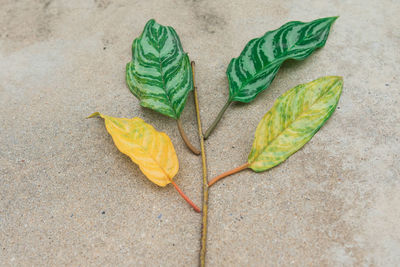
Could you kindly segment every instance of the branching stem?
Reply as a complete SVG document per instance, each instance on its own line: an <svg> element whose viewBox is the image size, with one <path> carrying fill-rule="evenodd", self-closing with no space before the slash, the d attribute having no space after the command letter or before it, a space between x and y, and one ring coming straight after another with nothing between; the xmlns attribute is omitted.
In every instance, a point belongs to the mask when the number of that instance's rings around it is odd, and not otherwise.
<svg viewBox="0 0 400 267"><path fill-rule="evenodd" d="M195 85L195 65L194 61L191 62L193 79L194 89L194 99L195 103L197 120L198 124L198 129L200 141L201 153L202 158L203 178L203 199L202 208L203 212L202 217L202 229L201 240L200 261L200 266L203 267L205 266L206 249L207 235L208 208L208 187L207 168L207 164L205 151L204 138L202 132L202 127L200 115L199 103L198 98L197 89Z"/></svg>

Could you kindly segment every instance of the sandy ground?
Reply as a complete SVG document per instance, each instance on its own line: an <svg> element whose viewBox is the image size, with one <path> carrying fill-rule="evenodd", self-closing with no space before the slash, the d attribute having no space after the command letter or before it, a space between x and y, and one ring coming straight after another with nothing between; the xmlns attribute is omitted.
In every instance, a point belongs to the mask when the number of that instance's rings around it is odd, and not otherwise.
<svg viewBox="0 0 400 267"><path fill-rule="evenodd" d="M249 105L233 105L206 144L210 177L244 163L250 150L256 125L278 96L295 85L326 75L344 76L345 87L338 108L329 121L306 146L281 165L269 171L257 174L247 170L217 184L210 190L209 230L207 263L212 266L400 266L400 90L400 18L400 2L396 0L372 1L361 0L335 1L201 1L180 0L168 1L58 1L44 0L28 1L0 0L0 266L107 265L130 266L197 266L201 219L179 196L171 186L160 188L148 181L127 157L118 152L100 119L85 120L86 116L95 111L122 117L140 117L171 137L180 159L180 171L175 180L197 205L201 204L201 159L191 154L181 141L174 121L140 106L125 84L125 65L131 58L130 46L133 39L140 34L147 20L154 17L161 24L173 26L179 34L185 50L197 64L197 78L203 123L206 129L226 100L228 92L225 70L231 58L238 56L247 41L292 20L308 21L321 17L340 15L333 27L326 46L304 61L285 63L270 88ZM193 99L190 95L182 119L189 136L198 146Z"/></svg>

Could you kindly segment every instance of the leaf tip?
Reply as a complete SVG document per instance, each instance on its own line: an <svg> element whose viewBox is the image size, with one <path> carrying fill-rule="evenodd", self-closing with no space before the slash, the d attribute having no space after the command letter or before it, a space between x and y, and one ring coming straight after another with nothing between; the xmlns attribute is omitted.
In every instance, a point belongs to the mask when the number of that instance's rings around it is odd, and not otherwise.
<svg viewBox="0 0 400 267"><path fill-rule="evenodd" d="M99 112L95 112L93 113L87 117L86 116L87 120L89 118L93 118L98 116L102 116L101 115Z"/></svg>
<svg viewBox="0 0 400 267"><path fill-rule="evenodd" d="M341 76L334 76L332 77L338 81L338 82L343 83L343 77Z"/></svg>
<svg viewBox="0 0 400 267"><path fill-rule="evenodd" d="M338 16L333 16L331 17L326 17L319 19L323 21L324 21L330 25L331 25L340 17Z"/></svg>
<svg viewBox="0 0 400 267"><path fill-rule="evenodd" d="M331 23L335 22L339 17L340 16L333 16L331 17L327 17L323 19L331 21Z"/></svg>
<svg viewBox="0 0 400 267"><path fill-rule="evenodd" d="M321 78L318 78L323 80L323 79L327 80L325 79L332 80L343 81L343 77L341 76L330 75L330 76L319 77Z"/></svg>

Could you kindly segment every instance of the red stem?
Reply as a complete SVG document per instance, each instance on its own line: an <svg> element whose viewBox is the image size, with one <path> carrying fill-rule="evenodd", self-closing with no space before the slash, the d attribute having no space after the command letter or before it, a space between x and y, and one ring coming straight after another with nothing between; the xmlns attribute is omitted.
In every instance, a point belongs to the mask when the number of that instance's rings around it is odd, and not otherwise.
<svg viewBox="0 0 400 267"><path fill-rule="evenodd" d="M242 165L229 171L223 173L211 180L208 184L209 187L213 185L215 183L221 179L222 179L228 176L243 170L249 167L250 164L248 163L246 163Z"/></svg>
<svg viewBox="0 0 400 267"><path fill-rule="evenodd" d="M191 205L196 212L200 213L201 211L185 194L183 192L176 184L172 179L171 182L175 188L178 192L189 205Z"/></svg>

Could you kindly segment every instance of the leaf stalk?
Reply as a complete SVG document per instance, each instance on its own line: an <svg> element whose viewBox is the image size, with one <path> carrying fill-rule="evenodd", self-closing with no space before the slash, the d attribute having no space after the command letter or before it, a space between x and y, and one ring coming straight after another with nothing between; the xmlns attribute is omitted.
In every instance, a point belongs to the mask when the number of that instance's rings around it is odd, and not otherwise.
<svg viewBox="0 0 400 267"><path fill-rule="evenodd" d="M192 145L187 136L183 128L180 118L176 120L177 122L177 126L180 134L183 140L186 145L190 150L193 153L197 155L200 155L200 151L195 147Z"/></svg>
<svg viewBox="0 0 400 267"><path fill-rule="evenodd" d="M211 180L208 184L209 188L211 186L218 181L228 176L236 173L248 168L250 164L248 163L246 163L242 165L229 171L223 173Z"/></svg>
<svg viewBox="0 0 400 267"><path fill-rule="evenodd" d="M178 192L182 197L196 212L200 213L201 211L184 193L176 184L172 179L171 182L172 184Z"/></svg>
<svg viewBox="0 0 400 267"><path fill-rule="evenodd" d="M228 99L228 100L218 114L216 118L211 125L207 130L204 135L204 139L207 139L216 127L219 122L222 118L225 112L232 102L232 100Z"/></svg>

